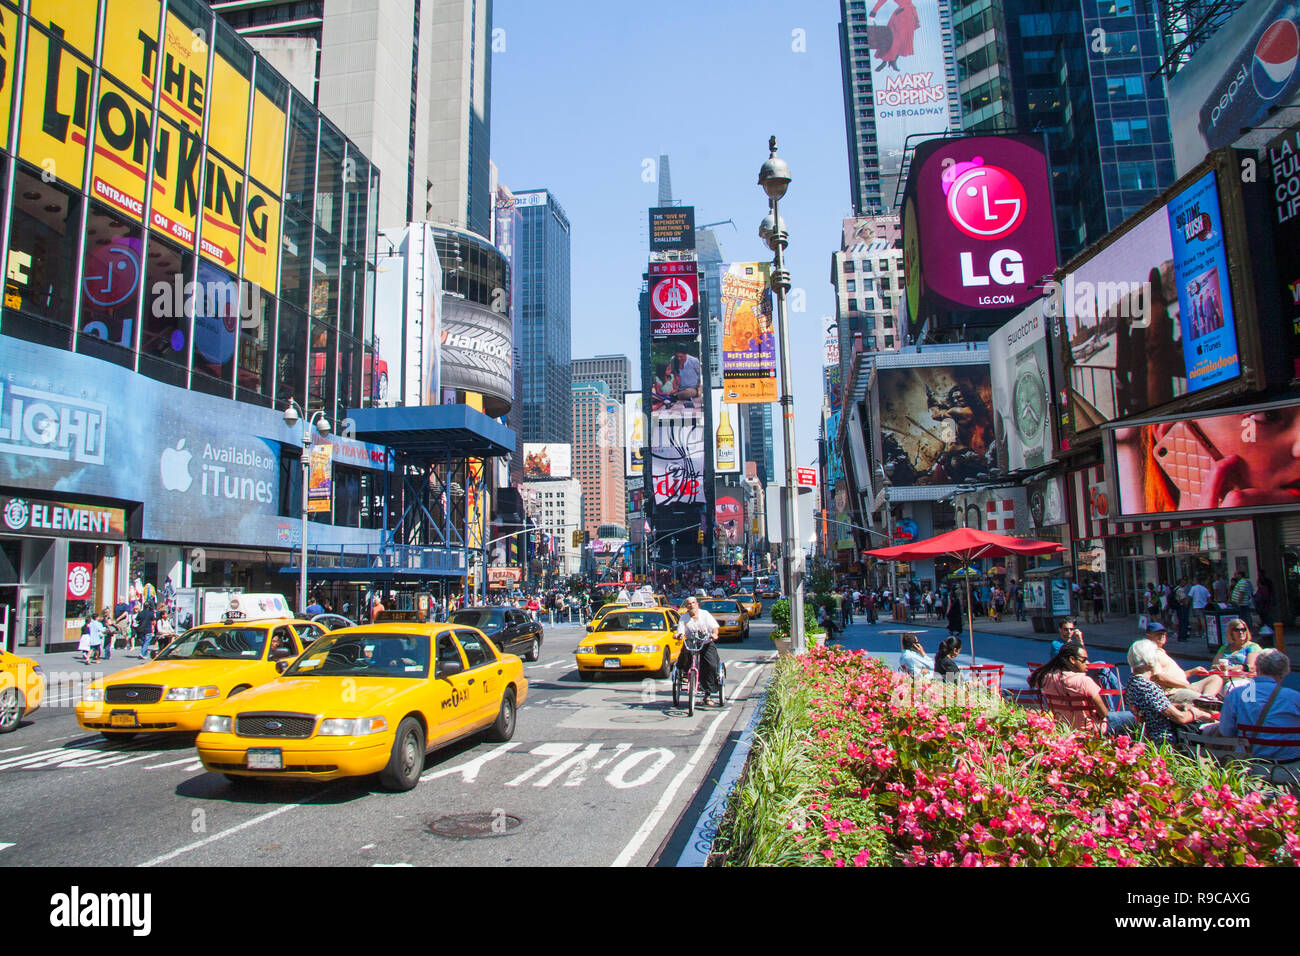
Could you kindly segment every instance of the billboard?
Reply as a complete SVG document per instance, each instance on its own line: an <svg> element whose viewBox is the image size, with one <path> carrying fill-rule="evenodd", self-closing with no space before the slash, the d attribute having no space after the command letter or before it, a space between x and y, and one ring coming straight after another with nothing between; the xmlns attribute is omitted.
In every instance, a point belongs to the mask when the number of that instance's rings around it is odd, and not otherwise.
<svg viewBox="0 0 1300 956"><path fill-rule="evenodd" d="M571 456L571 445L555 443L527 443L523 443L524 464L524 478L528 480L572 477Z"/></svg>
<svg viewBox="0 0 1300 956"><path fill-rule="evenodd" d="M1271 281L1275 284L1281 310L1281 331L1285 345L1288 373L1294 378L1300 378L1300 124L1288 130L1269 143L1263 157L1265 192L1270 218L1276 267Z"/></svg>
<svg viewBox="0 0 1300 956"><path fill-rule="evenodd" d="M440 328L441 343L440 354L442 387L479 392L509 403L513 393L513 359L511 337L511 322L508 315L455 296L448 296L443 300ZM432 398L425 404L434 404Z"/></svg>
<svg viewBox="0 0 1300 956"><path fill-rule="evenodd" d="M702 372L699 337L690 335L653 339L650 346L651 398L651 413L687 409L702 409Z"/></svg>
<svg viewBox="0 0 1300 956"><path fill-rule="evenodd" d="M776 370L775 335L773 327L772 296L769 286L770 264L742 261L721 266L722 370L724 401L731 403L764 403L777 401L778 396Z"/></svg>
<svg viewBox="0 0 1300 956"><path fill-rule="evenodd" d="M1117 511L1120 517L1193 513L1217 514L1232 509L1255 511L1294 510L1300 502L1300 460L1293 452L1300 440L1300 402L1245 407L1192 418L1146 422L1112 429L1113 472L1118 493Z"/></svg>
<svg viewBox="0 0 1300 956"><path fill-rule="evenodd" d="M720 480L715 483L715 517L714 526L720 539L724 540L727 546L738 546L744 543L745 522L744 495L743 489L731 486Z"/></svg>
<svg viewBox="0 0 1300 956"><path fill-rule="evenodd" d="M903 223L908 308L913 324L932 310L1021 308L1042 294L1041 278L1057 268L1056 243L1051 186L1043 137L1027 135L965 137L926 141L917 146L910 166Z"/></svg>
<svg viewBox="0 0 1300 956"><path fill-rule="evenodd" d="M714 432L711 444L711 451L715 474L740 474L744 457L738 418L734 423L731 411L723 400L723 390L719 388L711 389L712 419Z"/></svg>
<svg viewBox="0 0 1300 956"><path fill-rule="evenodd" d="M881 463L891 486L948 485L996 477L1000 472L997 465L990 372L986 364L913 367L885 367L877 369Z"/></svg>
<svg viewBox="0 0 1300 956"><path fill-rule="evenodd" d="M1075 431L1080 433L1104 423L1150 410L1186 394L1237 378L1241 372L1232 295L1215 172L1210 169L1149 215L1135 222L1065 276L1053 297L1059 300L1064 315L1065 335L1064 352Z"/></svg>
<svg viewBox="0 0 1300 956"><path fill-rule="evenodd" d="M86 17L86 4L37 4L27 28L23 98L13 113L20 118L18 154L48 175L85 191L123 216L199 254L203 259L277 294L287 104L282 86L278 103L264 93L276 84L260 84L254 93L249 60L229 57L238 44L218 44L212 52L204 38L212 34L207 14L194 24L169 8L160 38L158 0L114 0L105 6L102 64L113 76L101 72L94 101L88 94L94 87L95 16ZM257 60L256 69L276 77L264 60ZM93 145L88 179L84 177L86 152ZM247 136L249 109L254 111L253 135ZM150 106L161 82L158 110ZM202 137L205 119L211 132L207 142ZM212 75L208 71L209 53L214 52ZM7 40L13 27L2 22Z"/></svg>
<svg viewBox="0 0 1300 956"><path fill-rule="evenodd" d="M624 421L625 474L629 477L642 475L644 467L644 453L647 429L643 407L643 397L641 391L624 393Z"/></svg>
<svg viewBox="0 0 1300 956"><path fill-rule="evenodd" d="M651 457L652 461L651 482L656 506L703 503L706 499L704 484L706 435L702 410L697 408L675 406L671 409L655 412L652 417Z"/></svg>
<svg viewBox="0 0 1300 956"><path fill-rule="evenodd" d="M1044 313L1044 300L1039 300L992 334L988 340L993 400L994 427L1000 468L1013 471L1040 467L1052 459L1055 445L1051 419L1051 381L1047 343L1048 320Z"/></svg>
<svg viewBox="0 0 1300 956"><path fill-rule="evenodd" d="M308 512L329 514L332 508L333 486L332 457L333 445L324 442L314 444L311 449L309 459Z"/></svg>
<svg viewBox="0 0 1300 956"><path fill-rule="evenodd" d="M897 184L908 135L945 132L952 126L948 102L948 80L938 0L884 0L874 5L867 24L867 38L872 54L870 59L878 160L884 203L892 205L897 192Z"/></svg>
<svg viewBox="0 0 1300 956"><path fill-rule="evenodd" d="M651 252L676 251L687 251L695 249L694 207L688 206L672 206L670 207L651 207L648 212L649 216L649 247Z"/></svg>
<svg viewBox="0 0 1300 956"><path fill-rule="evenodd" d="M1029 484L1026 489L1027 502L1030 515L1036 530L1064 524L1068 521L1065 491L1062 479L1058 477L1040 478Z"/></svg>
<svg viewBox="0 0 1300 956"><path fill-rule="evenodd" d="M698 273L695 261L681 262L651 262L648 267L651 335L655 337L683 335L698 335L700 330Z"/></svg>
<svg viewBox="0 0 1300 956"><path fill-rule="evenodd" d="M845 218L842 225L842 251L851 254L880 251L899 247L902 241L901 222L898 215Z"/></svg>
<svg viewBox="0 0 1300 956"><path fill-rule="evenodd" d="M1167 83L1177 173L1181 176L1200 162L1209 151L1238 142L1249 128L1271 125L1274 112L1295 102L1300 88L1300 12L1292 0L1247 0Z"/></svg>

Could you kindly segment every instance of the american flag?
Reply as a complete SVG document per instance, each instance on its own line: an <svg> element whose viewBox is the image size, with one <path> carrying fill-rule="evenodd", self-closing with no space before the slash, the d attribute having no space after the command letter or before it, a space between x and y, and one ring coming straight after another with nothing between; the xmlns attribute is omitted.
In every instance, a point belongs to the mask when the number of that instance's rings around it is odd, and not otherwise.
<svg viewBox="0 0 1300 956"><path fill-rule="evenodd" d="M986 527L988 531L1014 532L1016 528L1014 499L1000 499L986 501Z"/></svg>

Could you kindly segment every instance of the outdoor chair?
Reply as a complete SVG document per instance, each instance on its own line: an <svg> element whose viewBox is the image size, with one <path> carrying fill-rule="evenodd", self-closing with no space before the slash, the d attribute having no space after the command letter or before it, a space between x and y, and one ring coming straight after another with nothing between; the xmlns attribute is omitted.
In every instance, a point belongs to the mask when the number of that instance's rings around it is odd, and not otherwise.
<svg viewBox="0 0 1300 956"><path fill-rule="evenodd" d="M1042 692L1036 689L1027 687L1025 688L1004 688L1002 693L1013 705L1021 708L1041 711L1045 709Z"/></svg>
<svg viewBox="0 0 1300 956"><path fill-rule="evenodd" d="M1056 716L1064 720L1074 726L1073 716L1077 714L1080 723L1099 723L1097 731L1100 736L1105 734L1105 721L1099 721L1089 701L1070 698L1066 698L1044 693L1043 698L1046 708Z"/></svg>
<svg viewBox="0 0 1300 956"><path fill-rule="evenodd" d="M1238 724L1238 730L1245 743L1246 754L1242 757L1251 764L1251 772L1264 777L1272 783L1280 783L1293 789L1300 789L1300 759L1282 762L1255 754L1254 749L1261 745L1268 747L1300 747L1300 726L1271 726Z"/></svg>
<svg viewBox="0 0 1300 956"><path fill-rule="evenodd" d="M969 680L977 682L995 694L1000 694L1005 665L999 664L978 664L965 666L961 669L969 672Z"/></svg>

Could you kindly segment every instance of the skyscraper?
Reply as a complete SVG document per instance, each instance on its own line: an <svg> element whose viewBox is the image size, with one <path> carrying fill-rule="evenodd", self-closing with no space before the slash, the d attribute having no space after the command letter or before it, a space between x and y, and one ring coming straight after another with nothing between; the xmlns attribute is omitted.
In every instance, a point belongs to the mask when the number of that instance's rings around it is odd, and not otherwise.
<svg viewBox="0 0 1300 956"><path fill-rule="evenodd" d="M590 358L573 359L571 363L573 382L604 382L608 387L610 395L621 401L621 396L630 389L631 374L629 356L624 355L600 355Z"/></svg>
<svg viewBox="0 0 1300 956"><path fill-rule="evenodd" d="M570 224L562 208L547 189L515 191L516 202L522 218L519 248L518 304L522 331L523 441L568 443L572 441L571 369Z"/></svg>
<svg viewBox="0 0 1300 956"><path fill-rule="evenodd" d="M842 0L839 34L851 194L854 215L862 216L894 211L899 177L908 135L943 132L961 127L949 5L947 0ZM888 4L888 18L876 19Z"/></svg>
<svg viewBox="0 0 1300 956"><path fill-rule="evenodd" d="M488 236L493 203L489 185L492 0L372 0L364 4L349 0L215 0L212 7L295 85L296 90L366 150L386 178L380 197L379 222L382 227L397 227L413 221L433 220Z"/></svg>
<svg viewBox="0 0 1300 956"><path fill-rule="evenodd" d="M573 475L582 486L582 528L595 538L600 525L626 526L626 487L624 474L622 403L613 396L606 382L575 380L572 385L573 445L572 451Z"/></svg>
<svg viewBox="0 0 1300 956"><path fill-rule="evenodd" d="M953 25L964 130L972 132L998 131L1045 134L1049 149L1059 252L1063 262L1120 224L1175 180L1167 105L1160 80L1151 80L1161 63L1157 17L1153 5L1122 0L954 0Z"/></svg>

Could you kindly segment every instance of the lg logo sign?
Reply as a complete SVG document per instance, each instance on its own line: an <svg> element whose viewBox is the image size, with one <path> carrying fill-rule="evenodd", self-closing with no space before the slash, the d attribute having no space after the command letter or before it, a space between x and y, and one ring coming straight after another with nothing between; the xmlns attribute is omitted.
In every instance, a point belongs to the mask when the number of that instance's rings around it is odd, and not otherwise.
<svg viewBox="0 0 1300 956"><path fill-rule="evenodd" d="M981 156L966 162L956 162L943 171L941 181L946 197L946 209L952 225L967 237L987 241L1003 240L1017 230L1025 219L1028 205L1025 187L1014 174L1000 167L984 164ZM960 253L961 280L964 287L988 286L990 282L1005 286L1024 284L1025 278L1023 258L1015 248L1002 248L991 253L985 261L977 263L975 254L966 250Z"/></svg>

